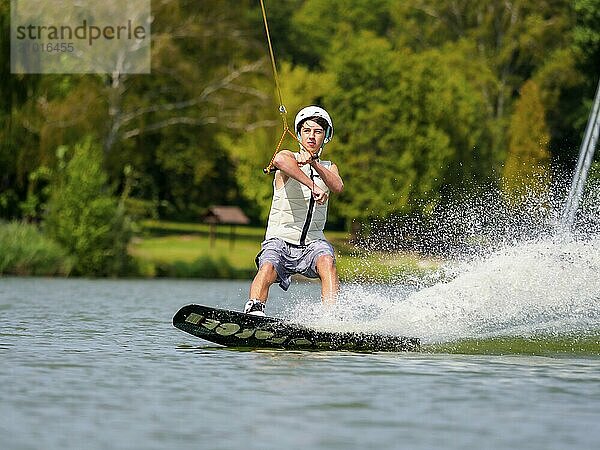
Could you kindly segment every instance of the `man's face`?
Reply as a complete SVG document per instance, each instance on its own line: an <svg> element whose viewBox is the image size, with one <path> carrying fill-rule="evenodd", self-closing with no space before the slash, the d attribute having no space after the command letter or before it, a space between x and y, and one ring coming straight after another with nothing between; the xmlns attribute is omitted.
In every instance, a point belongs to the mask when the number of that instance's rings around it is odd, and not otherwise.
<svg viewBox="0 0 600 450"><path fill-rule="evenodd" d="M303 146L313 154L317 153L323 143L325 137L325 133L323 128L317 123L311 120L306 120L302 125L300 130L301 134L301 142Z"/></svg>

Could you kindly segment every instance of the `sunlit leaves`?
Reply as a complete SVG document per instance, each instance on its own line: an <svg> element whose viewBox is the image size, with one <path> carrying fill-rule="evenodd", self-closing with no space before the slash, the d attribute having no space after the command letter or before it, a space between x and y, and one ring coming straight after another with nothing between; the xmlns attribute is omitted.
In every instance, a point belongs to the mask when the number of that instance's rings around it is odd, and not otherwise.
<svg viewBox="0 0 600 450"><path fill-rule="evenodd" d="M519 204L530 194L541 196L549 190L550 184L550 155L548 151L549 133L540 96L540 89L534 81L528 81L521 90L520 97L516 104L514 113L511 119L509 149L503 173L503 186L506 197L514 204Z"/></svg>

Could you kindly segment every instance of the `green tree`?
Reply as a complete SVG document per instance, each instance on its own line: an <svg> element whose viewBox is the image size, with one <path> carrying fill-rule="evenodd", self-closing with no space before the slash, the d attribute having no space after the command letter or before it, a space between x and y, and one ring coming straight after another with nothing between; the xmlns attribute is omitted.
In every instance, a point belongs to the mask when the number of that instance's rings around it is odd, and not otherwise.
<svg viewBox="0 0 600 450"><path fill-rule="evenodd" d="M331 221L340 223L370 216L429 211L460 195L464 185L487 181L507 158L514 128L511 122L521 88L531 79L537 84L550 138L549 149L554 163L562 159L571 170L597 82L599 0L511 0L500 2L474 2L470 0L417 0L406 2L391 0L290 0L265 2L286 104L292 118L298 107L312 102L328 107L336 124L336 137L324 154L337 162L346 181L347 193L331 202ZM255 0L167 0L153 3L151 75L13 75L9 73L9 2L0 2L0 51L3 56L0 93L7 101L0 104L0 217L18 217L35 212L44 199L45 180L39 176L39 166L53 168L58 164L54 151L58 145L74 146L87 134L102 146L102 165L110 182L124 189L123 167L133 166L132 196L149 211L157 211L164 218L195 219L212 203L238 203L256 218L265 216L270 198L270 181L260 173L272 154L281 131L260 8Z"/></svg>
<svg viewBox="0 0 600 450"><path fill-rule="evenodd" d="M391 24L389 12L390 6L393 2L389 0L338 0L334 1L324 0L308 0L296 9L287 32L292 38L295 45L291 46L293 52L290 59L295 63L304 65L312 69L322 69L332 55L333 46L338 38L338 34L342 29L351 28L356 34L366 30L380 37L385 36Z"/></svg>
<svg viewBox="0 0 600 450"><path fill-rule="evenodd" d="M74 146L86 135L92 136L103 148L103 165L111 181L123 185L123 169L127 164L133 166L136 182L132 188L132 196L149 204L163 215L194 220L210 203L231 203L239 200L238 184L233 175L228 149L221 146L216 136L224 130L232 136L239 136L258 121L258 112L271 96L257 88L257 83L267 75L266 48L256 45L261 31L252 29L249 15L260 17L254 1L214 0L195 2L169 0L153 4L152 47L152 74L134 75L116 72L96 75L56 75L24 76L24 80L40 79L38 83L19 97L23 103L12 102L17 107L0 112L0 120L10 120L7 138L1 140L0 164L8 169L0 175L0 211L15 210L20 201L39 197L40 183L29 176L41 165L53 168L57 163L53 149L60 145ZM6 68L8 85L0 84L4 98L12 98L20 79ZM0 7L0 26L8 24L9 12ZM25 205L31 211L28 201Z"/></svg>
<svg viewBox="0 0 600 450"><path fill-rule="evenodd" d="M102 154L99 146L94 144L88 139L70 149L63 146L58 148L59 167L55 175L47 208L47 213L44 224L45 233L71 253L76 259L73 270L76 275L112 276L122 274L128 269L129 259L127 252L127 246L130 236L130 223L124 212L123 203L115 195L109 184L106 173L102 170ZM73 154L68 158L68 153Z"/></svg>
<svg viewBox="0 0 600 450"><path fill-rule="evenodd" d="M32 165L29 157L22 155L21 149L37 145L37 136L30 135L22 127L20 121L22 110L26 109L30 98L35 96L40 79L40 75L10 75L10 2L0 2L0 95L2 99L0 103L0 218L16 218L20 217L19 203L26 197L28 188L28 173ZM33 165L34 170L37 165Z"/></svg>
<svg viewBox="0 0 600 450"><path fill-rule="evenodd" d="M337 122L335 152L342 173L349 181L338 205L344 217L366 220L376 216L382 218L398 213L405 214L418 210L430 211L439 204L443 203L470 183L490 173L493 167L489 150L489 136L484 126L487 116L485 104L481 96L461 74L453 71L451 61L437 50L416 54L408 50L394 50L389 42L368 32L364 32L344 41L344 47L337 48L328 70L336 76L336 88L325 97L327 105L335 105L332 111Z"/></svg>
<svg viewBox="0 0 600 450"><path fill-rule="evenodd" d="M534 1L512 0L500 2L473 2L469 0L419 0L412 2L395 2L393 13L395 27L393 35L398 43L409 46L417 51L422 51L433 46L439 48L450 42L468 42L461 47L469 60L482 62L488 67L484 73L487 80L478 84L494 119L493 151L504 158L508 143L506 137L512 105L521 86L550 61L555 60L555 52L561 52L559 57L568 63L569 55L564 52L570 45L570 30L573 25L572 1L564 0L550 0ZM567 63L567 68L554 65L555 79L564 79L564 73L570 71ZM551 95L542 96L551 100ZM489 74L493 76L490 81Z"/></svg>
<svg viewBox="0 0 600 450"><path fill-rule="evenodd" d="M574 0L574 8L577 18L576 25L573 31L574 43L580 55L582 65L593 74L596 78L600 69L600 0Z"/></svg>
<svg viewBox="0 0 600 450"><path fill-rule="evenodd" d="M550 183L550 155L548 150L549 136L539 87L535 82L530 80L525 84L521 90L520 96L515 105L515 110L511 118L510 127L510 135L508 155L504 166L503 177L503 188L505 195L512 204L519 204L529 195L542 195L548 191Z"/></svg>

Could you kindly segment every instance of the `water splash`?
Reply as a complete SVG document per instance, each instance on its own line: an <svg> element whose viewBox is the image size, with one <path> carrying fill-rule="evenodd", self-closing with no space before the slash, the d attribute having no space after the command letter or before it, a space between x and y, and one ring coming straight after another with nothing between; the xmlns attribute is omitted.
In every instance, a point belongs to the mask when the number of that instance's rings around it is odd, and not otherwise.
<svg viewBox="0 0 600 450"><path fill-rule="evenodd" d="M573 176L572 184L563 209L561 221L563 226L569 228L573 226L575 218L584 189L589 170L591 166L597 143L600 132L600 80L595 95L593 106L588 121L580 150L577 166Z"/></svg>
<svg viewBox="0 0 600 450"><path fill-rule="evenodd" d="M600 329L600 255L600 239L581 241L555 240L526 243L497 252L484 259L467 264L463 272L450 282L438 284L411 294L402 302L390 306L380 319L385 327L418 335L431 342L442 342L459 339L504 336L532 336L538 334L556 334L588 332Z"/></svg>
<svg viewBox="0 0 600 450"><path fill-rule="evenodd" d="M318 328L348 331L381 332L420 337L423 343L440 343L471 339L491 339L497 337L539 337L554 338L570 335L598 335L600 331L600 216L598 202L588 201L597 197L600 190L597 185L588 194L584 203L583 226L577 233L565 232L556 227L560 208L544 206L542 215L537 207L515 222L496 220L488 216L483 220L494 225L495 229L485 231L481 226L474 226L480 236L496 236L485 249L479 240L475 246L477 251L467 253L470 257L450 261L437 274L439 281L425 287L401 282L388 284L356 284L345 286L339 302L333 307L325 308L314 302L301 301L297 306L292 305L285 314L286 318ZM460 211L453 226L465 226L465 211Z"/></svg>
<svg viewBox="0 0 600 450"><path fill-rule="evenodd" d="M382 286L354 285L346 287L337 306L326 308L314 303L302 302L302 307L296 306L287 311L287 318L319 328L343 331L381 332L421 337L426 344L476 338L482 339L500 336L529 336L592 333L600 329L600 238L582 240L554 238L535 242L528 242L496 252L484 258L452 266L451 270L459 273L451 280L418 290L401 285Z"/></svg>

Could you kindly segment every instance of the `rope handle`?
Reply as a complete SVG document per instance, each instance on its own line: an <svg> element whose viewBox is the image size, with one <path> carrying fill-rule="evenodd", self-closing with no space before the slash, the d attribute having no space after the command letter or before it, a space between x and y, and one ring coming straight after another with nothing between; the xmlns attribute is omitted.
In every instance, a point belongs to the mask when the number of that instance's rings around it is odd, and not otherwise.
<svg viewBox="0 0 600 450"><path fill-rule="evenodd" d="M285 137L287 133L306 151L311 155L312 159L318 159L317 155L305 147L297 138L287 126L286 126L283 131L274 153L267 167L262 170L266 174L272 173L277 170L274 165L274 161L276 156L279 151Z"/></svg>

